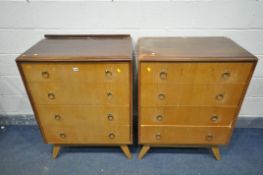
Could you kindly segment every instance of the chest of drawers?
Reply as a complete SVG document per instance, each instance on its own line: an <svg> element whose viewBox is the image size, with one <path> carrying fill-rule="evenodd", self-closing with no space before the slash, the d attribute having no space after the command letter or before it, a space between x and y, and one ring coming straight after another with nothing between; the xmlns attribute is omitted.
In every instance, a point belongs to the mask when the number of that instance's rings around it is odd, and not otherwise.
<svg viewBox="0 0 263 175"><path fill-rule="evenodd" d="M248 85L258 59L229 39L221 37L196 38L164 37L148 37L139 40L137 54L138 59L139 101L139 144L143 145L139 157L140 160L152 146L174 146L207 147L211 148L216 159L220 160L220 155L218 146L228 144Z"/></svg>
<svg viewBox="0 0 263 175"><path fill-rule="evenodd" d="M131 159L131 155L127 145L132 143L132 46L130 36L124 35L46 35L44 39L39 42L16 59L17 63L40 129L46 143L50 144L54 144L53 151L53 157L56 158L62 145L95 145L120 146L125 155Z"/></svg>

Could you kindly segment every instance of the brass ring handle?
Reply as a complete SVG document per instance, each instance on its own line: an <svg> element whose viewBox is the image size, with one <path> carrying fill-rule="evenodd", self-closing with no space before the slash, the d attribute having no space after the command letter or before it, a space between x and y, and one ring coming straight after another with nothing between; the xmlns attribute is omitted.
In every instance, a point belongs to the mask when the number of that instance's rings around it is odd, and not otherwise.
<svg viewBox="0 0 263 175"><path fill-rule="evenodd" d="M114 118L113 114L110 113L110 115L109 113L107 117L109 121L112 121Z"/></svg>
<svg viewBox="0 0 263 175"><path fill-rule="evenodd" d="M55 98L55 94L51 92L49 92L48 95L48 97L50 100L54 100Z"/></svg>
<svg viewBox="0 0 263 175"><path fill-rule="evenodd" d="M42 73L42 77L46 79L50 78L49 77L49 73L47 71L43 71Z"/></svg>
<svg viewBox="0 0 263 175"><path fill-rule="evenodd" d="M112 97L113 96L112 92L107 92L107 97Z"/></svg>
<svg viewBox="0 0 263 175"><path fill-rule="evenodd" d="M163 120L163 116L161 115L157 115L156 118L158 121L162 121Z"/></svg>
<svg viewBox="0 0 263 175"><path fill-rule="evenodd" d="M158 132L155 136L156 140L160 140L161 138L161 134L159 133Z"/></svg>
<svg viewBox="0 0 263 175"><path fill-rule="evenodd" d="M229 78L231 75L232 74L228 71L227 71L222 74L222 78L225 79Z"/></svg>
<svg viewBox="0 0 263 175"><path fill-rule="evenodd" d="M66 138L66 134L65 133L61 133L59 134L60 138L64 138L62 139Z"/></svg>
<svg viewBox="0 0 263 175"><path fill-rule="evenodd" d="M158 97L160 100L164 100L165 98L165 94L162 93L158 95Z"/></svg>
<svg viewBox="0 0 263 175"><path fill-rule="evenodd" d="M160 79L164 80L167 79L167 72L162 71L160 74Z"/></svg>
<svg viewBox="0 0 263 175"><path fill-rule="evenodd" d="M216 100L219 100L220 101L224 99L224 94L219 94L217 95L216 96Z"/></svg>
<svg viewBox="0 0 263 175"><path fill-rule="evenodd" d="M111 139L114 139L115 138L115 134L113 133L111 133L107 136Z"/></svg>
<svg viewBox="0 0 263 175"><path fill-rule="evenodd" d="M112 75L112 71L108 70L105 70L105 73L106 77L111 77Z"/></svg>
<svg viewBox="0 0 263 175"><path fill-rule="evenodd" d="M216 122L219 120L219 116L217 115L212 115L211 117L211 121L215 123Z"/></svg>
<svg viewBox="0 0 263 175"><path fill-rule="evenodd" d="M61 120L61 116L57 114L54 116L54 118L55 120L60 121Z"/></svg>
<svg viewBox="0 0 263 175"><path fill-rule="evenodd" d="M212 141L213 139L213 135L212 134L208 134L206 137L207 142L208 141Z"/></svg>

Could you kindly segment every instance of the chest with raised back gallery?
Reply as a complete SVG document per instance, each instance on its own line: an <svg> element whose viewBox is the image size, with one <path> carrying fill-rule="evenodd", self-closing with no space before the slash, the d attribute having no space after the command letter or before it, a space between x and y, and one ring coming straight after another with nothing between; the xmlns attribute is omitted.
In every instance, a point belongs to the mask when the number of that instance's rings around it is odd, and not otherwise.
<svg viewBox="0 0 263 175"><path fill-rule="evenodd" d="M54 159L58 154L61 145L113 145L120 146L127 157L131 156L127 145L132 143L132 49L131 40L129 35L48 35L43 39L16 59L21 74L40 129L46 143L54 144L53 153Z"/></svg>

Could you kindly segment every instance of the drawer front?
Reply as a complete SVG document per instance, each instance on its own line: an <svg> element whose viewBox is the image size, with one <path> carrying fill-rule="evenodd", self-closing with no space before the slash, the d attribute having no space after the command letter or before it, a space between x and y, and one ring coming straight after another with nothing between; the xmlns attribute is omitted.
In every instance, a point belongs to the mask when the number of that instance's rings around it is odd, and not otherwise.
<svg viewBox="0 0 263 175"><path fill-rule="evenodd" d="M229 127L188 127L166 126L140 126L140 143L143 144L198 144L225 144L228 142L228 138L231 133L231 128Z"/></svg>
<svg viewBox="0 0 263 175"><path fill-rule="evenodd" d="M43 126L48 125L55 125L60 127L67 126L72 126L85 125L88 127L93 125L95 127L103 128L116 125L130 125L130 107L117 107L95 106L90 106L84 105L80 106L74 105L36 105L38 116L40 121Z"/></svg>
<svg viewBox="0 0 263 175"><path fill-rule="evenodd" d="M140 110L141 115L140 116L140 123L143 125L191 125L198 126L196 125L203 126L230 126L235 117L238 108L232 107L206 107L202 106L198 107L189 106L171 107L165 106L167 107L141 107Z"/></svg>
<svg viewBox="0 0 263 175"><path fill-rule="evenodd" d="M128 83L130 75L130 67L129 63L76 63L72 62L70 63L22 63L22 68L27 81L28 82L56 82L60 81L65 82L79 82L77 81L86 82L96 83L109 82L117 82Z"/></svg>
<svg viewBox="0 0 263 175"><path fill-rule="evenodd" d="M47 143L52 144L127 144L131 142L130 135L130 126L125 125L118 125L105 128L100 128L95 125L91 125L87 126L85 125L73 126L75 127L71 126L65 127L67 126L60 127L52 125L48 125L43 128L43 129Z"/></svg>
<svg viewBox="0 0 263 175"><path fill-rule="evenodd" d="M118 84L109 83L105 84L91 84L81 83L75 84L58 82L60 83L32 83L27 84L29 88L35 104L83 104L96 105L100 104L107 105L117 105L128 106L130 103L130 88L129 84L125 84L125 87L121 86Z"/></svg>
<svg viewBox="0 0 263 175"><path fill-rule="evenodd" d="M246 87L242 84L191 84L193 85L186 84L177 84L173 85L161 84L142 84L140 92L140 106L154 106L177 105L185 105L222 106L226 106L228 105L233 106L237 106L240 102L241 97L243 90Z"/></svg>
<svg viewBox="0 0 263 175"><path fill-rule="evenodd" d="M253 63L141 63L140 72L140 82L143 83L191 83L189 84L198 83L243 83L247 82L248 78L249 78L250 72L253 68Z"/></svg>

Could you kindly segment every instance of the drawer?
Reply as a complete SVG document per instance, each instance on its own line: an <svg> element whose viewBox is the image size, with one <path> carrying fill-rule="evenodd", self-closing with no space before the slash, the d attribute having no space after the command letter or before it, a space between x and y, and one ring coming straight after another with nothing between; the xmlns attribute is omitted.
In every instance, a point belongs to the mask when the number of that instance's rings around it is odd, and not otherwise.
<svg viewBox="0 0 263 175"><path fill-rule="evenodd" d="M73 83L77 81L86 82L98 83L105 82L119 82L128 83L130 75L130 67L129 63L107 63L109 62L103 63L76 63L73 62L69 63L22 63L21 66L27 82L56 82L60 81L65 82L71 82Z"/></svg>
<svg viewBox="0 0 263 175"><path fill-rule="evenodd" d="M99 104L108 105L117 105L128 106L130 103L130 86L127 84L125 84L125 87L121 86L118 84L109 83L101 84L93 84L79 83L75 84L69 83L56 82L52 83L41 83L37 82L37 83L32 82L28 84L33 100L35 104L78 104L101 105Z"/></svg>
<svg viewBox="0 0 263 175"><path fill-rule="evenodd" d="M142 84L140 91L140 106L155 106L178 105L211 106L237 106L240 102L243 90L246 87L242 84L191 84L193 85L187 84L176 84L172 85L162 84Z"/></svg>
<svg viewBox="0 0 263 175"><path fill-rule="evenodd" d="M141 63L140 72L139 77L140 75L140 83L199 83L246 83L249 77L250 73L253 68L253 63L243 63L238 63Z"/></svg>
<svg viewBox="0 0 263 175"><path fill-rule="evenodd" d="M140 126L140 138L139 140L140 144L195 144L212 144L210 145L217 144L227 144L229 136L230 136L231 132L231 127L188 127L166 126L147 126L143 125L145 126Z"/></svg>
<svg viewBox="0 0 263 175"><path fill-rule="evenodd" d="M107 144L127 144L131 142L131 139L130 126L126 125L118 125L105 128L101 128L91 125L89 126L81 125L73 127L72 126L66 127L65 126L61 127L56 126L52 125L48 125L43 128L44 133L47 143L52 144Z"/></svg>
<svg viewBox="0 0 263 175"><path fill-rule="evenodd" d="M110 107L102 106L72 105L36 105L38 116L40 121L43 126L48 125L56 125L61 127L66 126L77 126L82 124L88 126L94 125L94 126L102 128L118 124L119 125L128 125L131 123L130 114L130 107L118 107L114 106Z"/></svg>
<svg viewBox="0 0 263 175"><path fill-rule="evenodd" d="M196 125L203 126L230 126L235 118L236 113L238 109L234 107L220 107L188 106L170 107L167 106L163 107L140 107L140 123L143 125L189 125L198 126Z"/></svg>

